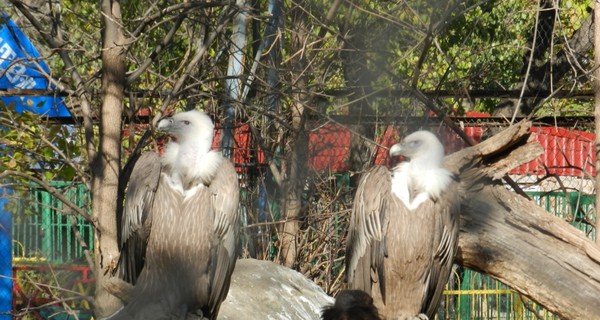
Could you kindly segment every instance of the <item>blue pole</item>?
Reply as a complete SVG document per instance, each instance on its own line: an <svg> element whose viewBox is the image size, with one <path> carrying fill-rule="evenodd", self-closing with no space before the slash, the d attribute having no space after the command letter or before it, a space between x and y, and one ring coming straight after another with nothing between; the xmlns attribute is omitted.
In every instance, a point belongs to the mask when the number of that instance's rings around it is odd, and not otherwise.
<svg viewBox="0 0 600 320"><path fill-rule="evenodd" d="M12 307L12 290L13 286L12 273L12 214L4 209L5 205L8 201L6 195L10 193L10 190L5 188L0 188L0 320L8 320L12 319L11 315Z"/></svg>

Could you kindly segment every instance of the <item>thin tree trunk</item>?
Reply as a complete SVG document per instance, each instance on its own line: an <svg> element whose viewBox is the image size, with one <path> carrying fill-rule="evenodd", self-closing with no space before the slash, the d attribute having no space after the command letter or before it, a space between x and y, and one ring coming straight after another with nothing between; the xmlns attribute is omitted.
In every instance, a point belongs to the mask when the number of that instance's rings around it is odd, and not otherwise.
<svg viewBox="0 0 600 320"><path fill-rule="evenodd" d="M290 159L288 161L289 167L288 176L284 185L284 209L286 220L281 238L281 248L283 265L291 268L295 267L298 253L297 242L297 237L300 230L300 226L302 217L302 195L304 183L306 176L307 144L308 145L307 137L304 126L304 115L305 109L301 102L297 102L293 108L292 125L294 131L293 146Z"/></svg>
<svg viewBox="0 0 600 320"><path fill-rule="evenodd" d="M306 68L308 64L304 53L299 60L294 62L292 72L294 87L294 98L291 104L291 123L292 127L290 156L288 160L288 167L287 178L283 185L283 208L286 220L281 235L281 258L284 265L288 267L295 267L298 253L297 238L300 227L302 215L302 194L306 176L306 165L308 153L308 139L305 127L306 106L310 98L307 89ZM292 11L293 27L295 31L292 36L291 44L292 52L298 52L303 50L309 34L306 24L306 14L303 10L303 4L301 0Z"/></svg>
<svg viewBox="0 0 600 320"><path fill-rule="evenodd" d="M110 274L111 269L115 266L119 255L117 240L116 216L118 188L119 184L121 139L121 121L125 79L125 39L122 27L120 6L119 1L103 0L101 4L103 28L102 75L102 84L103 100L100 114L99 143L98 155L94 160L92 168L92 179L93 215L97 222L95 245L96 263L95 261L96 288L95 311L96 317L105 317L111 314L121 306L121 301L106 291L104 285L106 279L105 274Z"/></svg>

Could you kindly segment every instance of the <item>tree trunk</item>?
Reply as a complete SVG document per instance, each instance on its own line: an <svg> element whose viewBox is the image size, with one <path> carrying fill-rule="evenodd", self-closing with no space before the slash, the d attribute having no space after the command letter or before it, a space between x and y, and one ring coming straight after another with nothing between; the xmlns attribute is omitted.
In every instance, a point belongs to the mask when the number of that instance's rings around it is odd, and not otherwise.
<svg viewBox="0 0 600 320"><path fill-rule="evenodd" d="M538 144L525 144L530 124L522 123L506 130L476 146L462 150L447 157L444 161L448 167L458 174L461 182L462 208L460 227L459 246L456 262L462 265L487 274L501 281L565 319L597 319L600 314L600 248L581 232L559 218L550 214L533 202L507 189L498 179L512 168L526 162L543 151Z"/></svg>
<svg viewBox="0 0 600 320"><path fill-rule="evenodd" d="M291 74L293 78L291 82L295 84L293 98L290 106L292 131L290 144L291 148L288 159L287 178L283 185L282 207L285 215L285 222L281 236L281 259L284 265L291 268L295 267L297 255L297 238L302 218L302 194L306 177L306 165L308 154L308 136L305 128L306 110L305 106L309 102L310 96L307 89L306 69L308 65L305 55L301 55L299 59L293 63L293 69ZM299 52L303 50L310 33L306 24L306 14L303 10L303 2L299 1L292 10L291 16L294 29L291 38L291 44L292 52Z"/></svg>
<svg viewBox="0 0 600 320"><path fill-rule="evenodd" d="M288 162L289 167L288 176L284 184L284 201L283 206L286 219L281 237L281 256L284 267L295 268L298 253L297 242L297 237L299 233L302 217L302 193L306 175L307 147L308 143L307 135L304 128L304 108L299 101L293 108L292 125L294 130L293 145Z"/></svg>
<svg viewBox="0 0 600 320"><path fill-rule="evenodd" d="M119 254L117 240L116 213L120 168L121 132L121 122L125 77L125 39L122 28L120 6L118 1L104 0L101 4L103 26L102 75L102 86L103 98L100 116L99 139L99 149L92 167L92 182L93 214L97 222L95 250L96 257L95 266L96 283L95 316L101 318L111 314L121 306L121 301L106 291L104 287L106 276L116 264Z"/></svg>
<svg viewBox="0 0 600 320"><path fill-rule="evenodd" d="M231 37L231 41L229 45L229 60L225 85L227 95L227 99L224 104L223 109L224 113L223 124L220 139L220 144L222 152L225 157L232 158L235 144L234 139L235 118L236 112L236 105L243 102L242 91L243 93L242 78L245 71L244 66L246 58L247 34L248 12L246 11L249 7L246 0L237 0L236 4L240 9L233 20L233 25Z"/></svg>

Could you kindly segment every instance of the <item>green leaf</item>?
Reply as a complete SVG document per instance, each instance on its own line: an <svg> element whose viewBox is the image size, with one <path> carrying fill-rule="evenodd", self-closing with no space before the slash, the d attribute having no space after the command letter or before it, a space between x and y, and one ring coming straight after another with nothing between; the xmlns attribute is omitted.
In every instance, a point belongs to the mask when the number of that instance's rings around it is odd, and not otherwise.
<svg viewBox="0 0 600 320"><path fill-rule="evenodd" d="M45 171L44 174L45 180L48 181L52 181L55 175L54 172L50 171Z"/></svg>
<svg viewBox="0 0 600 320"><path fill-rule="evenodd" d="M76 173L75 169L70 166L64 166L62 170L61 170L59 174L60 180L67 181L72 181L76 175L77 171Z"/></svg>

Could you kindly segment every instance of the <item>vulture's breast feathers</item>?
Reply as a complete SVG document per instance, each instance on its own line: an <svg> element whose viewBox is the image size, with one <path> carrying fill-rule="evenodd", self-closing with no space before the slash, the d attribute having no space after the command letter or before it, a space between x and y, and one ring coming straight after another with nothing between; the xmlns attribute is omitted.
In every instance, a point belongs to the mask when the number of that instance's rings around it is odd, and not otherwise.
<svg viewBox="0 0 600 320"><path fill-rule="evenodd" d="M455 180L451 172L443 168L431 168L427 169L417 168L412 168L411 163L403 163L393 169L392 186L392 191L404 204L408 209L412 210L416 209L419 205L428 200L437 201L450 184Z"/></svg>
<svg viewBox="0 0 600 320"><path fill-rule="evenodd" d="M442 167L442 163L444 156L444 147L434 134L426 131L418 131L407 136L402 142L395 145L390 149L390 156L401 155L410 159L408 162L401 163L393 169L392 186L392 193L396 195L404 204L408 209L413 210L417 208L421 204L428 200L437 201L454 180L452 173Z"/></svg>
<svg viewBox="0 0 600 320"><path fill-rule="evenodd" d="M209 186L216 175L223 159L220 152L210 150L212 145L214 127L210 118L204 113L194 111L176 114L172 117L161 120L158 124L158 129L166 132L173 136L175 140L168 143L162 156L161 161L172 187L179 190L184 194L190 190L194 190L198 187Z"/></svg>

